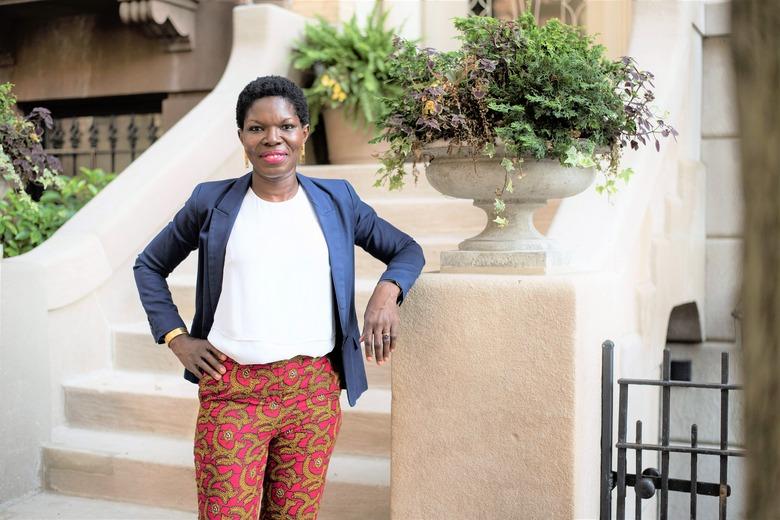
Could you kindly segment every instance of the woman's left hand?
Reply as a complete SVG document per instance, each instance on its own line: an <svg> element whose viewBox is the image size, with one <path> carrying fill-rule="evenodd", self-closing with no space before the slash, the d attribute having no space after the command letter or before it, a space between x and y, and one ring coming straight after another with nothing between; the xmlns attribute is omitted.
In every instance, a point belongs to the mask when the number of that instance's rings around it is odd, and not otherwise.
<svg viewBox="0 0 780 520"><path fill-rule="evenodd" d="M366 308L364 316L363 332L359 341L364 344L366 359L370 362L374 356L380 366L385 360L389 361L391 352L395 349L396 336L400 320L397 300L400 289L394 283L386 281L380 281L375 288Z"/></svg>

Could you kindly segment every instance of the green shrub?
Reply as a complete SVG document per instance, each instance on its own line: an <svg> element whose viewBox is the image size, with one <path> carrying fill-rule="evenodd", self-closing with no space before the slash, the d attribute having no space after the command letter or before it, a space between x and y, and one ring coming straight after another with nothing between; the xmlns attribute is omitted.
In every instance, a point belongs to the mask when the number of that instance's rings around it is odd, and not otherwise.
<svg viewBox="0 0 780 520"><path fill-rule="evenodd" d="M28 194L9 189L0 201L0 238L4 247L3 254L7 258L25 253L43 242L48 238L104 187L117 176L112 173L107 173L100 169L93 170L81 167L79 174L73 177L59 176L52 187L45 191L37 202L30 200Z"/></svg>
<svg viewBox="0 0 780 520"><path fill-rule="evenodd" d="M455 26L460 33L461 48L451 52L439 52L431 48L419 49L412 42L396 39L394 52L389 60L389 80L401 88L401 94L384 98L387 108L378 122L384 134L373 141L387 140L391 147L383 156L377 186L389 181L390 189L403 187L406 161L419 162L426 145L438 140L469 147L475 154L495 156L497 143L506 145L502 163L507 172L506 183L496 191L512 190L510 171L521 175L523 158L552 158L571 166L595 167L604 174L604 183L596 187L598 192L615 193L617 178L628 180L631 170L619 171L621 151L628 146L634 149L653 142L659 148L659 138L678 133L651 110L653 75L637 68L631 57L612 62L604 54L605 49L579 30L554 19L539 27L531 13L527 12L514 21L477 16L455 19ZM496 202L496 212L501 213L500 193ZM495 221L500 225L506 222L499 214Z"/></svg>
<svg viewBox="0 0 780 520"><path fill-rule="evenodd" d="M13 109L16 102L11 83L1 83L0 88L0 174L20 196L24 200L31 200L25 189L32 183L37 183L45 188L54 183L57 176L62 170L60 162L57 158L44 152L42 141L44 130L53 128L53 121L50 111L41 107L36 107L25 117L19 116Z"/></svg>

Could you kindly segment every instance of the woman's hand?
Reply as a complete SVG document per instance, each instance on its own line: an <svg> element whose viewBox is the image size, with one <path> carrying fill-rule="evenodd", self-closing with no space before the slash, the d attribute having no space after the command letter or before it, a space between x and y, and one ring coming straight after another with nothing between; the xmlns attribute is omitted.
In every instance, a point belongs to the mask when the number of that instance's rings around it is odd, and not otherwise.
<svg viewBox="0 0 780 520"><path fill-rule="evenodd" d="M187 334L180 334L170 341L169 347L188 370L200 378L206 372L216 379L221 379L221 374L225 372L225 368L220 361L226 360L226 355L217 350L208 340L204 339L195 338Z"/></svg>
<svg viewBox="0 0 780 520"><path fill-rule="evenodd" d="M381 365L386 360L390 360L390 354L395 348L396 335L400 321L398 306L396 303L400 289L394 283L386 281L380 281L375 288L366 308L364 316L363 332L359 341L364 344L366 359L370 362L375 355L377 364Z"/></svg>

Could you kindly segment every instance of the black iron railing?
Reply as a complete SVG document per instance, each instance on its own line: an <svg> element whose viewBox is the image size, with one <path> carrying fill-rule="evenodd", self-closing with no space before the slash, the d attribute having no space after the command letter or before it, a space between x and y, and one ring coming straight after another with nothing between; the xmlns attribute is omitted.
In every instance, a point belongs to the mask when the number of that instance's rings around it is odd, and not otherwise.
<svg viewBox="0 0 780 520"><path fill-rule="evenodd" d="M55 127L45 134L44 145L47 152L58 157L62 163L64 172L74 175L78 172L79 167L100 168L110 172L120 172L158 139L160 132L160 114L132 114L114 116L78 117L62 119L55 119Z"/></svg>
<svg viewBox="0 0 780 520"><path fill-rule="evenodd" d="M624 520L626 516L626 501L628 489L633 487L635 495L635 519L642 519L642 501L653 497L659 489L659 516L661 520L667 520L669 513L668 491L690 493L690 518L695 520L697 516L697 496L714 496L719 498L719 520L726 520L727 501L732 491L727 481L729 457L744 457L744 450L729 448L728 432L729 414L729 392L742 389L740 385L729 384L729 354L724 352L721 356L721 383L698 383L671 380L671 362L669 349L663 351L662 380L628 379L618 379L619 392L618 405L618 441L613 446L613 432L614 344L608 340L602 346L602 413L600 499L600 520L612 519L612 490L617 488L616 516L618 520ZM691 425L689 446L670 444L670 400L672 387L694 388L716 390L720 392L720 431L719 448L700 447L698 443L698 428L696 424ZM660 444L647 444L642 441L642 421L636 421L635 442L627 441L628 389L630 385L639 386L653 386L661 388L661 435ZM719 483L700 482L698 476L699 455L720 457ZM675 479L669 478L669 453L679 453L690 454L690 480ZM643 470L643 455L645 451L660 452L661 471L651 467ZM627 450L634 450L637 474L627 474ZM617 471L612 471L613 448L617 448Z"/></svg>

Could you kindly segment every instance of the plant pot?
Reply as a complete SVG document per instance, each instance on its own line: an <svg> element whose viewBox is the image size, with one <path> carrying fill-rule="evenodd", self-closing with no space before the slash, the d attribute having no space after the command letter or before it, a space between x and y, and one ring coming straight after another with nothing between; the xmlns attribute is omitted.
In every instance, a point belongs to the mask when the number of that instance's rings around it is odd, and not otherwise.
<svg viewBox="0 0 780 520"><path fill-rule="evenodd" d="M327 144L329 159L331 164L351 164L377 162L377 156L389 148L388 143L368 144L375 136L373 125L369 125L360 114L357 124L347 119L344 109L340 107L335 109L327 109L323 111L322 116L327 129Z"/></svg>
<svg viewBox="0 0 780 520"><path fill-rule="evenodd" d="M430 184L442 194L453 197L473 200L474 205L484 210L488 216L486 226L481 233L460 243L457 251L442 252L442 271L456 271L489 270L497 272L519 272L542 273L565 267L569 259L567 252L561 245L541 234L534 225L533 213L547 204L548 199L558 199L573 196L587 189L595 179L595 168L563 167L558 160L538 160L526 158L512 174L514 193L505 191L502 198L506 206L503 216L510 222L501 228L493 221L495 192L504 185L506 172L501 165L503 147L498 146L493 159L483 155L472 156L468 147L453 147L451 155L447 153L448 145L435 143L422 151L426 162L426 176Z"/></svg>

